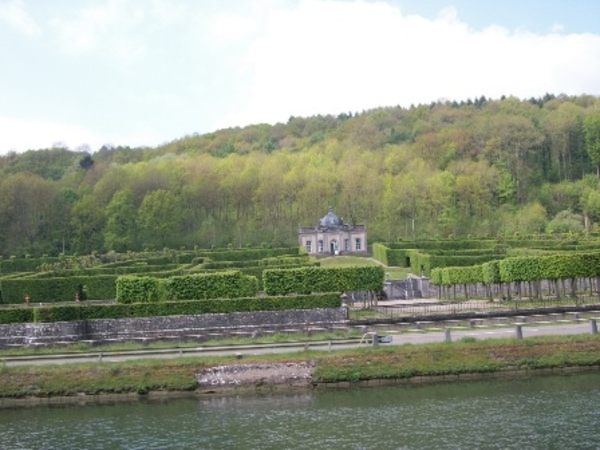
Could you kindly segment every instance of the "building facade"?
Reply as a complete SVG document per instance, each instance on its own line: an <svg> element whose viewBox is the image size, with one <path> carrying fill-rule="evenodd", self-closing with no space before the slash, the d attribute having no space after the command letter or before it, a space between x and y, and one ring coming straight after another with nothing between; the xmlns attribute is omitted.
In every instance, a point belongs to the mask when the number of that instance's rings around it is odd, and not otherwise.
<svg viewBox="0 0 600 450"><path fill-rule="evenodd" d="M342 219L335 215L331 207L328 213L322 218L317 226L313 228L299 228L299 245L305 248L309 255L337 255L345 253L367 253L367 234L365 225L348 225L344 224Z"/></svg>

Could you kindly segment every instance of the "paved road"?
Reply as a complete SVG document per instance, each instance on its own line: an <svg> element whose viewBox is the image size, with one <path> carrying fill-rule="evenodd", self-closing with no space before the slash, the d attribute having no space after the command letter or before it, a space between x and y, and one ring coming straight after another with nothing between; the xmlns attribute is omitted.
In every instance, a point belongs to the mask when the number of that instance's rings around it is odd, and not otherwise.
<svg viewBox="0 0 600 450"><path fill-rule="evenodd" d="M7 357L2 360L6 367L28 365L35 365L58 364L92 362L114 362L139 359L169 359L190 356L238 356L296 352L305 350L309 348L330 351L368 346L372 346L372 339L368 342L361 342L357 339L342 341L322 341L316 342L216 347L205 347L159 350L144 350L125 352L115 352L107 353L97 352L73 355L62 355ZM575 324L528 324L507 326L495 328L482 328L456 329L433 331L414 331L406 333L391 335L391 342L378 344L382 346L439 342L449 339L455 341L464 338L486 339L499 338L517 338L519 334L523 338L548 335L561 335L590 334L593 330L592 323L587 321ZM379 335L385 335L384 331Z"/></svg>

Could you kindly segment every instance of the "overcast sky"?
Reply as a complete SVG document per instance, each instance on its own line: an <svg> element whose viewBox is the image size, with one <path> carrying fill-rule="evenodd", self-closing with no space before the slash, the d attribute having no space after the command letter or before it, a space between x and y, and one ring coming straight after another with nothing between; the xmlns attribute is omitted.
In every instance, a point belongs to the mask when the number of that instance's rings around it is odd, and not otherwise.
<svg viewBox="0 0 600 450"><path fill-rule="evenodd" d="M104 144L156 146L191 134L256 123L286 122L289 117L360 111L381 106L406 106L444 99L460 101L485 95L489 99L511 94L525 99L551 93L600 95L600 1L594 0L253 0L0 0L0 153L50 147L60 142L73 149L86 143L94 151Z"/></svg>

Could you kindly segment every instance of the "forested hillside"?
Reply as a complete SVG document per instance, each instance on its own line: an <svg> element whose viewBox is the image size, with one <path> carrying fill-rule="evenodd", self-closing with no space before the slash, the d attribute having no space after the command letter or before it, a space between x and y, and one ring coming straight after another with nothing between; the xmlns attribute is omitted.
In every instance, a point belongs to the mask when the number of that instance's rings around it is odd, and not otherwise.
<svg viewBox="0 0 600 450"><path fill-rule="evenodd" d="M332 207L348 223L367 223L370 242L417 238L516 235L592 230L600 223L600 188L597 174L600 163L600 98L586 95L574 97L547 95L543 98L524 100L513 98L438 103L407 108L391 107L336 116L292 117L284 124L250 126L185 137L155 148L104 147L92 152L53 148L0 156L0 252L1 256L138 250L198 246L295 245L299 225L312 226Z"/></svg>

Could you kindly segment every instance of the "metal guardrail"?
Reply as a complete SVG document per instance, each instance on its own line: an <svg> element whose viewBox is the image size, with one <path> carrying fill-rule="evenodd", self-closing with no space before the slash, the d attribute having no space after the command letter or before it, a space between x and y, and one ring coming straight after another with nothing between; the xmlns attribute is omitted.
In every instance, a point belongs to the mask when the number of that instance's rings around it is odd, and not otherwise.
<svg viewBox="0 0 600 450"><path fill-rule="evenodd" d="M446 302L440 301L436 303L428 302L408 304L386 305L378 305L370 308L390 318L412 316L419 315L447 315L469 312L496 311L508 311L512 312L529 309L538 309L585 306L586 305L600 305L600 298L597 296L581 296L576 299L555 299L533 300L494 301L482 300L467 300L459 302Z"/></svg>

